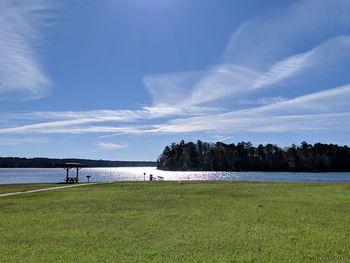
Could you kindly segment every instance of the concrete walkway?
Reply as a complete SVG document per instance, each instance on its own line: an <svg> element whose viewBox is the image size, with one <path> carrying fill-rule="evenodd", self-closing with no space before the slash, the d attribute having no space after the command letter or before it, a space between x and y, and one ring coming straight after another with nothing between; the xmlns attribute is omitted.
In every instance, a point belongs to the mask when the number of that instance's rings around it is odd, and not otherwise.
<svg viewBox="0 0 350 263"><path fill-rule="evenodd" d="M78 184L62 186L55 187L45 188L38 189L25 191L17 192L8 193L0 194L0 198L3 197L15 195L25 194L30 193L40 192L43 191L47 191L59 189L69 188L74 187L78 187L82 186L93 185L97 183L85 183L83 184Z"/></svg>

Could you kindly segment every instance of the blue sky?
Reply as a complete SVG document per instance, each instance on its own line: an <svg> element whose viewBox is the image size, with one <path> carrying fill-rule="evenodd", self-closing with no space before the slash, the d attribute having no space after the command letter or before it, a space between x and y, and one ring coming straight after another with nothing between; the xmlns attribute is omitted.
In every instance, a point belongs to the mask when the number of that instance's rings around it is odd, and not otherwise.
<svg viewBox="0 0 350 263"><path fill-rule="evenodd" d="M229 143L250 140L253 144L272 143L285 146L303 141L345 144L350 145L350 0L263 1L257 0L232 1L226 0L110 0L101 1L0 0L0 155L28 157L68 157L121 160L155 160L166 145L182 140L223 141Z"/></svg>

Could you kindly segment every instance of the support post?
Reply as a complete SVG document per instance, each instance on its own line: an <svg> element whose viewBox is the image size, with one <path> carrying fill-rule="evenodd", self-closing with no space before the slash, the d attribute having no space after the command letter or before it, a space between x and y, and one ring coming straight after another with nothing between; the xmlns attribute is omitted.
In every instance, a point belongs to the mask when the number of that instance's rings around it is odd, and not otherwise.
<svg viewBox="0 0 350 263"><path fill-rule="evenodd" d="M79 167L77 167L76 170L76 179L78 182L79 171Z"/></svg>
<svg viewBox="0 0 350 263"><path fill-rule="evenodd" d="M68 167L64 169L66 169L66 181L68 184L69 172L69 168Z"/></svg>

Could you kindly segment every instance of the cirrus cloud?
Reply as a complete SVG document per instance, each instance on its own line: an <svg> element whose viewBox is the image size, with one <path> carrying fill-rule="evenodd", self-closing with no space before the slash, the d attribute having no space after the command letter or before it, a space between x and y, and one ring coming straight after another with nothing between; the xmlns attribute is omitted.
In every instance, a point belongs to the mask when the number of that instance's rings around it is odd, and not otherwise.
<svg viewBox="0 0 350 263"><path fill-rule="evenodd" d="M0 93L0 100L15 99L20 99L24 100L41 98L47 95L51 85L51 82L40 62L40 58L37 49L41 39L41 35L40 31L45 18L44 14L48 13L52 5L51 1L37 0L27 0L17 1L1 0L0 3Z"/></svg>

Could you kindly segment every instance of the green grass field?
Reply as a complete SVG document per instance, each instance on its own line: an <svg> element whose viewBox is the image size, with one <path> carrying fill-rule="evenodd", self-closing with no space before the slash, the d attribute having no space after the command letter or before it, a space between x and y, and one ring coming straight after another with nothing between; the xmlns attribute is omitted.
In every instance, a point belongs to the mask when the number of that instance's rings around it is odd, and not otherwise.
<svg viewBox="0 0 350 263"><path fill-rule="evenodd" d="M0 262L350 262L350 184L326 183L256 183L234 182L193 182L189 183L169 182L122 182L118 183L101 184L0 198Z"/></svg>

